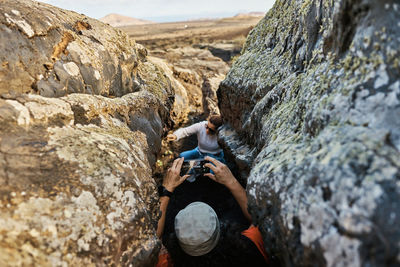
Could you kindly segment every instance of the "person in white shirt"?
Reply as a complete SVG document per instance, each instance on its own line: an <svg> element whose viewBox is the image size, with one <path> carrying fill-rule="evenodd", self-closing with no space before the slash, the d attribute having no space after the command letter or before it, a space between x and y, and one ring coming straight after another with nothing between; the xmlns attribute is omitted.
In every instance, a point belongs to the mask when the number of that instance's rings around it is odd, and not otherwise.
<svg viewBox="0 0 400 267"><path fill-rule="evenodd" d="M185 160L202 159L207 156L213 157L223 163L225 163L223 150L220 147L218 143L218 129L222 124L222 120L221 116L217 115L211 115L207 121L203 121L184 128L179 129L172 134L167 135L167 141L177 141L185 137L195 134L197 133L198 145L195 149L187 151L180 153L179 157L183 157Z"/></svg>

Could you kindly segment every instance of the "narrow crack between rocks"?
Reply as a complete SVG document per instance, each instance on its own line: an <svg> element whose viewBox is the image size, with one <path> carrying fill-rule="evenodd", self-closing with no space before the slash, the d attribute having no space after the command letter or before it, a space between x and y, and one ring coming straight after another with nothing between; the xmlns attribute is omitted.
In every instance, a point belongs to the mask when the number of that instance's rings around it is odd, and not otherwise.
<svg viewBox="0 0 400 267"><path fill-rule="evenodd" d="M166 220L162 238L162 242L173 259L174 266L205 266L204 264L211 259L215 262L208 262L207 266L215 266L215 263L220 261L225 258L237 258L237 256L229 254L237 250L238 243L237 241L241 232L249 228L250 224L243 214L239 205L228 188L220 184L205 176L200 176L193 182L185 181L179 186L175 190L169 202L166 214ZM204 202L213 208L219 219L221 237L217 246L210 252L203 256L196 257L190 256L183 251L180 246L175 231L175 218L178 213L188 205L197 201ZM168 168L174 159L178 157L180 152L193 149L197 146L197 136L193 135L175 142L169 143L163 140L163 146L158 159L159 166L154 175L158 186L162 184L162 180ZM188 123L180 127L185 127L206 119L201 116L191 118ZM228 165L234 174L240 173L237 166L225 156ZM236 174L235 176L244 188L247 188L245 183ZM249 247L241 247L242 250L253 250ZM246 259L251 262L252 259Z"/></svg>

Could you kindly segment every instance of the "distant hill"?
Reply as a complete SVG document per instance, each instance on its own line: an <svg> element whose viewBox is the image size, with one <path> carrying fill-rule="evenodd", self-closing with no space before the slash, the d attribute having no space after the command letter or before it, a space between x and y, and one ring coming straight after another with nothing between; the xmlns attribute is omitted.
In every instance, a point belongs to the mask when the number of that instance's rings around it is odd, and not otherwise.
<svg viewBox="0 0 400 267"><path fill-rule="evenodd" d="M99 20L105 23L109 24L114 27L118 27L132 25L137 25L150 24L155 22L144 20L138 19L130 17L117 14L110 14L100 19Z"/></svg>
<svg viewBox="0 0 400 267"><path fill-rule="evenodd" d="M252 17L265 16L266 13L264 12L251 12L247 13L240 13L234 16L237 17L247 17L251 16Z"/></svg>

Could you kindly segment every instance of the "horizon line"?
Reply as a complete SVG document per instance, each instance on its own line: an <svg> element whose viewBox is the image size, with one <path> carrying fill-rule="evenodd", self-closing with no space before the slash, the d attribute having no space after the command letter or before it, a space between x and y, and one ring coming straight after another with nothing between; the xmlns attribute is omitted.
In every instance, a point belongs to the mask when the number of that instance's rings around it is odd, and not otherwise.
<svg viewBox="0 0 400 267"><path fill-rule="evenodd" d="M197 14L191 14L185 15L187 14L172 15L144 17L136 17L124 14L122 14L114 12L107 14L104 16L97 18L98 20L103 18L109 15L114 14L128 17L136 19L145 20L152 22L180 22L196 20L203 20L220 18L233 17L239 14L254 13L262 13L266 14L268 12L260 11L239 11L237 12L221 12L217 13Z"/></svg>

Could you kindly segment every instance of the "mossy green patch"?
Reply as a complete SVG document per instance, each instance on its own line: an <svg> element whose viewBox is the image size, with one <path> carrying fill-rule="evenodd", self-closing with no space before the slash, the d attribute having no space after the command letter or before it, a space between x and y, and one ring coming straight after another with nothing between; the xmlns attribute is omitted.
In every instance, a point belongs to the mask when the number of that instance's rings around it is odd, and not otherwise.
<svg viewBox="0 0 400 267"><path fill-rule="evenodd" d="M156 97L165 101L171 93L171 82L167 77L162 69L158 66L152 63L146 62L147 63L140 64L138 68L137 73L140 77L146 81L145 89L156 96Z"/></svg>

